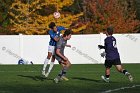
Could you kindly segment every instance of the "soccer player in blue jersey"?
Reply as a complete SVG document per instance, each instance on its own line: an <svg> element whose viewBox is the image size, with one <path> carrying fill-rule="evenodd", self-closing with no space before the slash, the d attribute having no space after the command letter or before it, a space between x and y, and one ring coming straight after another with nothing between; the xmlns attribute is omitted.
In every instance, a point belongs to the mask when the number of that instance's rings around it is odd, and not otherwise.
<svg viewBox="0 0 140 93"><path fill-rule="evenodd" d="M127 70L123 69L121 64L120 57L116 44L116 39L112 36L113 34L113 29L112 27L108 27L106 33L107 37L105 38L104 43L105 43L104 46L100 45L98 45L99 49L105 49L106 57L105 55L106 60L105 58L105 64L104 64L106 68L105 72L105 76L101 76L101 77L105 82L109 82L110 73L110 69L112 66L113 65L115 66L117 70L127 76L128 78L131 82L133 81L133 77L132 76Z"/></svg>
<svg viewBox="0 0 140 93"><path fill-rule="evenodd" d="M49 25L50 31L49 29L50 40L48 48L48 55L44 62L42 73L42 75L46 76L44 77L48 77L48 76L52 69L54 65L55 58L54 53L56 44L60 37L60 34L62 30L66 30L64 27L60 26L55 26L57 25L53 22L52 21ZM45 72L46 70L47 65L50 59L51 57L51 60L49 68L47 73Z"/></svg>
<svg viewBox="0 0 140 93"><path fill-rule="evenodd" d="M56 47L55 56L57 60L62 67L62 69L60 73L58 75L54 80L55 83L57 83L62 79L67 81L68 79L69 78L65 78L67 77L65 76L67 72L67 71L71 65L71 64L69 60L64 54L64 52L65 46L70 47L71 47L71 45L67 45L67 39L68 41L71 37L71 30L68 30L68 29L64 32L63 37L62 35L57 43Z"/></svg>

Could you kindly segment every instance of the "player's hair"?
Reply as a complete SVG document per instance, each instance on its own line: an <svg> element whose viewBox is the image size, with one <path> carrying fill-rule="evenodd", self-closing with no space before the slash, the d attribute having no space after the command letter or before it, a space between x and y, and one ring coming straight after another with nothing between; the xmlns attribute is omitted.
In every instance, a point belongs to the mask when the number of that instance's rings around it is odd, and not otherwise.
<svg viewBox="0 0 140 93"><path fill-rule="evenodd" d="M54 22L51 22L49 25L48 24L49 28L53 29L56 25Z"/></svg>
<svg viewBox="0 0 140 93"><path fill-rule="evenodd" d="M66 29L63 35L63 37L65 37L73 33L72 32L70 29Z"/></svg>
<svg viewBox="0 0 140 93"><path fill-rule="evenodd" d="M112 28L111 26L107 28L107 33L110 35L114 34L113 33L113 26Z"/></svg>

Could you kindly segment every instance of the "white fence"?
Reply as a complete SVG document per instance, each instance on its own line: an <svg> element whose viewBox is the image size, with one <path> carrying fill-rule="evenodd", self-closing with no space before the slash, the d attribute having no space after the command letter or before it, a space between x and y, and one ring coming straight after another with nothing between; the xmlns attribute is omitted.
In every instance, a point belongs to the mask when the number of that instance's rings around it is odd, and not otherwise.
<svg viewBox="0 0 140 93"><path fill-rule="evenodd" d="M22 58L29 61L33 61L35 65L36 64L42 64L44 63L44 59L46 58L48 50L48 45L49 39L50 39L48 35L1 35L0 38L0 64L17 64L19 59ZM65 55L68 57L72 64L97 64L102 63L104 62L104 58L101 58L100 53L104 50L99 50L97 46L99 45L97 44L103 44L104 38L107 37L103 34L96 34L92 35L73 35L71 39L67 43L72 45L72 48L66 48L65 51ZM139 56L140 50L140 34L114 34L117 40L117 46L120 53L122 63L140 63L140 54ZM59 62L54 62L57 63Z"/></svg>

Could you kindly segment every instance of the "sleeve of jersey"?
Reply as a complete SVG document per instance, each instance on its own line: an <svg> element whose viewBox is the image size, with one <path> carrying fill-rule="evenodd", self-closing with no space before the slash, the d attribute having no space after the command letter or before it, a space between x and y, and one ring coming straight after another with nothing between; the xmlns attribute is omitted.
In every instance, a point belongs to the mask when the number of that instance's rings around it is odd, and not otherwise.
<svg viewBox="0 0 140 93"><path fill-rule="evenodd" d="M66 30L66 28L62 26L59 26L58 28L61 33L62 30Z"/></svg>
<svg viewBox="0 0 140 93"><path fill-rule="evenodd" d="M56 49L60 49L62 45L61 39L57 42Z"/></svg>

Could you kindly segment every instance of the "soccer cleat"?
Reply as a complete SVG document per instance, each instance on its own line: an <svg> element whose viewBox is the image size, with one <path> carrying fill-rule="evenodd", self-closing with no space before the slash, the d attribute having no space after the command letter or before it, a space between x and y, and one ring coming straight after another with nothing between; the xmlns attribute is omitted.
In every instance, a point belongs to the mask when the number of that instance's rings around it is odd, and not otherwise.
<svg viewBox="0 0 140 93"><path fill-rule="evenodd" d="M62 75L61 80L63 80L68 81L69 79L67 77L63 76Z"/></svg>
<svg viewBox="0 0 140 93"><path fill-rule="evenodd" d="M45 70L42 70L42 75L45 75Z"/></svg>
<svg viewBox="0 0 140 93"><path fill-rule="evenodd" d="M125 75L127 76L130 82L133 82L133 78L131 74L127 72Z"/></svg>
<svg viewBox="0 0 140 93"><path fill-rule="evenodd" d="M48 71L45 75L45 77L48 77L49 73Z"/></svg>
<svg viewBox="0 0 140 93"><path fill-rule="evenodd" d="M56 77L54 80L55 83L58 83L59 81L58 77L57 79Z"/></svg>
<svg viewBox="0 0 140 93"><path fill-rule="evenodd" d="M101 77L104 81L109 83L109 78L104 77L106 76L101 76Z"/></svg>

